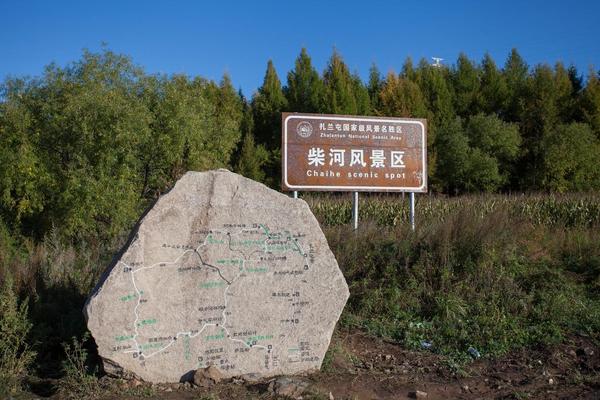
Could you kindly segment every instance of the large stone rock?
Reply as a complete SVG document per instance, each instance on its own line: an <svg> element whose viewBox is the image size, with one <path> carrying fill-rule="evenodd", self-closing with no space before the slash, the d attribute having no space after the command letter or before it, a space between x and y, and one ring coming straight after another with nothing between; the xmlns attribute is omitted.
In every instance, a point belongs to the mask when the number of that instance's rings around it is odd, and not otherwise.
<svg viewBox="0 0 600 400"><path fill-rule="evenodd" d="M349 295L348 287L316 219L305 202L274 191L261 184L225 170L202 173L189 172L145 214L134 230L128 243L91 294L85 307L87 322L108 373L139 378L153 382L174 382L191 379L195 370L213 365L219 369L225 378L249 374L265 377L306 372L320 368L335 325Z"/></svg>

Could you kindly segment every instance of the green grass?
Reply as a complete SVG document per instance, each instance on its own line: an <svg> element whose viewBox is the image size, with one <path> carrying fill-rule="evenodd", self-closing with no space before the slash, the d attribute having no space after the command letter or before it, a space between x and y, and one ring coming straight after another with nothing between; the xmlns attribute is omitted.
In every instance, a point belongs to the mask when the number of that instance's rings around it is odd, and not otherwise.
<svg viewBox="0 0 600 400"><path fill-rule="evenodd" d="M342 317L342 326L365 329L375 335L393 338L412 348L420 348L422 340L432 343L435 351L461 361L469 358L467 349L472 346L484 356L498 356L517 347L541 345L560 341L568 334L581 333L600 339L600 245L598 197L591 196L470 197L450 199L424 198L417 203L417 230L413 233L407 224L406 205L390 196L373 196L364 200L360 228L356 233L343 221L351 202L341 196L310 196L308 200L324 227L325 233L350 286L351 296ZM329 210L335 210L335 215L328 215Z"/></svg>
<svg viewBox="0 0 600 400"><path fill-rule="evenodd" d="M432 351L446 355L453 366L470 359L467 349L474 346L484 357L497 356L517 348L556 343L573 334L585 334L600 341L600 194L568 195L434 197L417 196L417 230L413 233L408 226L408 199L395 195L361 195L360 229L354 233L349 226L351 205L349 194L304 194L320 223L350 287L351 296L341 318L340 329L362 329L374 335L391 338L410 348L420 349L422 340L432 343ZM0 284L20 296L22 308L14 309L13 316L26 314L27 320L20 320L28 327L18 351L37 351L36 359L13 375L19 380L27 369L41 377L61 378L66 384L84 370L81 356L77 368L71 368L62 344L72 342L72 337L84 337L86 330L81 310L87 295L124 240L126 232L108 242L81 243L75 246L61 240L59 228L41 242L11 236L0 222ZM85 369L97 363L94 343L90 340L78 348L78 354L85 354Z"/></svg>

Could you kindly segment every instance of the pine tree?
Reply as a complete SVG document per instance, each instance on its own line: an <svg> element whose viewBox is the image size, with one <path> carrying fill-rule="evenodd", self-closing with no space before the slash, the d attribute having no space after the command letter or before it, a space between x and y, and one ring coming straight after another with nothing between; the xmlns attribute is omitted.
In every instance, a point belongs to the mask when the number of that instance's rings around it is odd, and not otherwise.
<svg viewBox="0 0 600 400"><path fill-rule="evenodd" d="M590 69L588 81L586 86L582 94L582 110L584 119L591 127L595 133L596 137L600 139L600 71L597 75L592 69Z"/></svg>
<svg viewBox="0 0 600 400"><path fill-rule="evenodd" d="M421 89L425 99L427 107L431 113L431 119L429 122L431 129L442 126L455 119L455 114L452 99L451 89L449 83L450 79L447 67L434 67L430 65L423 59L415 73L415 79Z"/></svg>
<svg viewBox="0 0 600 400"><path fill-rule="evenodd" d="M232 154L241 139L240 126L242 115L242 103L234 87L228 74L224 74L222 79L219 84L216 101L216 123L212 126L213 130L210 136L211 140L207 142L208 147L211 151L212 156L211 165L212 168L219 165L226 167L230 166Z"/></svg>
<svg viewBox="0 0 600 400"><path fill-rule="evenodd" d="M575 94L579 94L583 89L583 76L579 74L577 69L575 65L570 65L568 69L568 75L573 89L573 93Z"/></svg>
<svg viewBox="0 0 600 400"><path fill-rule="evenodd" d="M381 104L381 111L382 115L394 117L419 118L426 118L428 113L424 98L418 85L410 80L398 76L391 71L386 78L385 84L382 88L379 96Z"/></svg>
<svg viewBox="0 0 600 400"><path fill-rule="evenodd" d="M364 85L359 75L356 73L352 75L352 88L354 96L356 103L356 115L370 115L372 111L371 101L368 88Z"/></svg>
<svg viewBox="0 0 600 400"><path fill-rule="evenodd" d="M503 76L506 82L507 88L507 108L504 117L507 121L514 122L519 122L523 113L524 98L527 84L529 68L516 49L513 48L506 61L503 71Z"/></svg>
<svg viewBox="0 0 600 400"><path fill-rule="evenodd" d="M556 100L558 109L558 115L561 123L566 124L574 122L577 104L579 100L578 96L573 87L573 81L569 71L565 68L563 64L559 62L555 65L554 72L554 78L555 90L558 95Z"/></svg>
<svg viewBox="0 0 600 400"><path fill-rule="evenodd" d="M251 131L245 132L240 152L238 161L235 168L236 172L248 178L265 183L265 173L262 168L268 162L269 154L267 150L261 145L256 145Z"/></svg>
<svg viewBox="0 0 600 400"><path fill-rule="evenodd" d="M323 105L324 90L323 83L316 69L312 65L311 60L305 48L302 48L301 52L295 62L295 68L287 74L287 86L283 89L288 103L288 110L294 112L317 113L322 109Z"/></svg>
<svg viewBox="0 0 600 400"><path fill-rule="evenodd" d="M287 108L287 100L284 95L280 82L272 62L269 60L263 84L258 90L252 101L252 105L254 125L254 131L259 145L262 145L268 152L268 156L265 157L264 166L266 173L265 182L273 187L279 180L281 172L281 112ZM257 147L258 155L262 157L260 147ZM251 148L250 144L246 144L248 148ZM251 139L247 138L245 140L249 141Z"/></svg>
<svg viewBox="0 0 600 400"><path fill-rule="evenodd" d="M265 183L272 184L271 180L267 183L265 169L269 163L269 153L263 145L255 143L253 131L254 127L252 108L240 91L239 96L243 105L243 114L240 128L243 138L236 155L235 170L238 173L248 178Z"/></svg>
<svg viewBox="0 0 600 400"><path fill-rule="evenodd" d="M522 173L521 186L531 189L537 189L541 187L544 174L543 166L544 146L543 148L544 139L556 125L560 123L565 109L562 103L569 97L572 90L567 74L561 66L557 64L556 73L549 65L539 65L534 69L532 77L528 80L527 90L524 100L524 108L522 118L523 155L520 166Z"/></svg>
<svg viewBox="0 0 600 400"><path fill-rule="evenodd" d="M377 114L380 109L381 104L380 103L379 95L381 91L383 84L380 72L375 63L373 63L369 71L369 76L368 91L370 102L371 107L373 111Z"/></svg>
<svg viewBox="0 0 600 400"><path fill-rule="evenodd" d="M414 68L413 63L411 57L407 57L404 62L402 68L400 75L402 77L413 81L417 79L417 74Z"/></svg>
<svg viewBox="0 0 600 400"><path fill-rule="evenodd" d="M436 138L439 130L455 120L456 116L453 105L452 97L450 89L450 72L447 67L433 67L423 58L414 74L415 79L423 94L428 111L428 169L430 176L435 177L435 173L437 166L437 153L446 150L436 145Z"/></svg>
<svg viewBox="0 0 600 400"><path fill-rule="evenodd" d="M270 150L280 147L281 139L281 112L287 108L287 101L283 93L280 81L278 77L272 61L270 59L268 62L263 84L258 90L252 101L252 106L254 122L254 131L258 142Z"/></svg>
<svg viewBox="0 0 600 400"><path fill-rule="evenodd" d="M499 70L498 70L494 61L488 53L486 53L482 62L481 69L482 67L480 97L481 102L480 107L483 112L487 114L492 114L505 115L508 102L508 88L504 77Z"/></svg>
<svg viewBox="0 0 600 400"><path fill-rule="evenodd" d="M456 112L459 116L464 117L478 113L479 109L479 98L480 82L479 71L476 65L473 64L464 53L461 53L458 58L456 67L452 70L452 85L454 93L454 104Z"/></svg>
<svg viewBox="0 0 600 400"><path fill-rule="evenodd" d="M344 62L340 54L334 49L333 53L330 59L323 75L323 79L325 88L325 103L323 107L322 112L326 113L339 114L356 115L358 109L354 92L354 82L347 66Z"/></svg>
<svg viewBox="0 0 600 400"><path fill-rule="evenodd" d="M577 69L574 65L570 65L567 71L569 79L571 82L571 86L572 90L571 95L572 106L569 114L567 120L575 122L584 122L584 118L583 93L584 86L583 81L584 81L583 76L579 73Z"/></svg>

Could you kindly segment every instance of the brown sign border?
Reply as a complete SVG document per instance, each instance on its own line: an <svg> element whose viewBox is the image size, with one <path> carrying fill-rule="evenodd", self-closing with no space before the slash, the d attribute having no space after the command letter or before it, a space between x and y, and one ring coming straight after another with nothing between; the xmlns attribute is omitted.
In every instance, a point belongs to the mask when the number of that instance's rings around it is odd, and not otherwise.
<svg viewBox="0 0 600 400"><path fill-rule="evenodd" d="M301 113L282 113L282 190L287 191L337 191L360 192L406 192L425 193L428 191L427 184L427 133L426 134L427 121L423 119L417 119L390 117L360 116L352 115L326 114ZM344 120L374 122L407 123L420 125L422 129L422 153L423 181L420 187L371 186L330 186L321 185L317 186L311 185L290 185L287 181L287 122L290 118L307 119L321 119Z"/></svg>

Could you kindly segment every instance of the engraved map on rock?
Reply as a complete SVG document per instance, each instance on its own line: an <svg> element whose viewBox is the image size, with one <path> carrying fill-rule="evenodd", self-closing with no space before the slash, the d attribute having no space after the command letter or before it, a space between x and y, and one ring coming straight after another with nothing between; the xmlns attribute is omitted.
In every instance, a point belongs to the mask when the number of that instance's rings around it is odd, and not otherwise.
<svg viewBox="0 0 600 400"><path fill-rule="evenodd" d="M264 377L315 370L320 367L334 328L348 296L348 288L317 221L304 201L290 198L261 184L224 170L201 173L191 172L182 177L169 193L160 198L140 222L127 248L105 275L89 298L85 308L89 328L95 339L107 372L133 375L152 382L176 382L187 378L194 370L214 365L227 377L253 373Z"/></svg>

